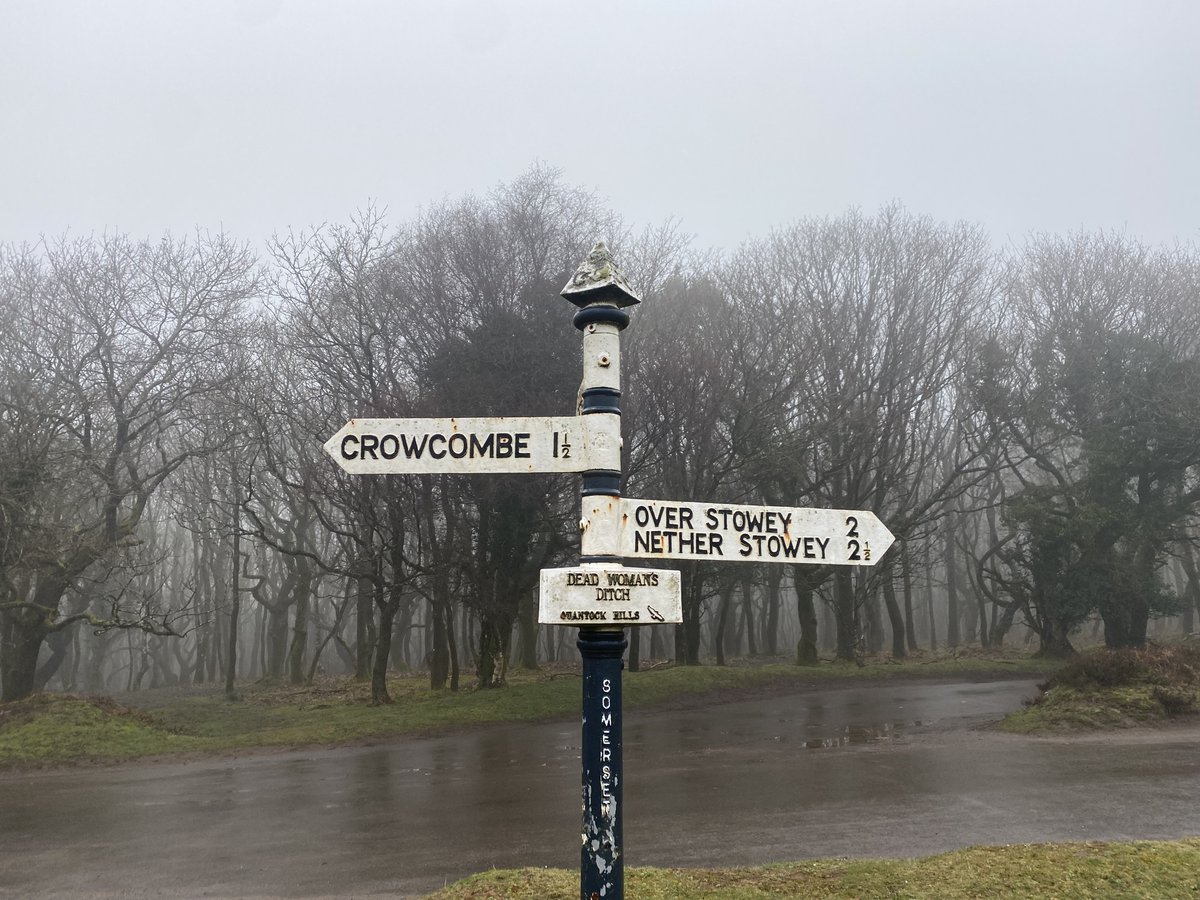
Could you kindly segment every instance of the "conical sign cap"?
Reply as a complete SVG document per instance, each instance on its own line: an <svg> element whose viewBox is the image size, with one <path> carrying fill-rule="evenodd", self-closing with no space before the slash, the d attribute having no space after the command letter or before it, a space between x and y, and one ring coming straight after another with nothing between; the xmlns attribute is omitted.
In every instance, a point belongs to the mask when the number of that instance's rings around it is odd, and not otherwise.
<svg viewBox="0 0 1200 900"><path fill-rule="evenodd" d="M619 308L631 306L640 302L640 298L616 266L611 253L604 242L600 241L594 247L561 292L562 296L580 308L598 303L611 304Z"/></svg>

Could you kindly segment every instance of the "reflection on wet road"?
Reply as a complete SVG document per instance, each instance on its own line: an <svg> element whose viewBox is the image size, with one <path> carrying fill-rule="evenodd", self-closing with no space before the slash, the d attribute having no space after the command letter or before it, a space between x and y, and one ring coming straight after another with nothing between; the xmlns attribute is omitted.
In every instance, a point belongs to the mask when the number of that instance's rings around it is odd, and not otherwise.
<svg viewBox="0 0 1200 900"><path fill-rule="evenodd" d="M1200 833L1200 754L1193 730L1068 742L1018 738L969 727L999 717L1034 693L1033 681L982 684L905 684L819 691L692 710L626 715L625 837L629 865L731 865L833 855L916 855L972 844L1091 838L1172 837ZM417 895L466 874L495 866L578 865L579 728L575 723L503 726L455 736L251 758L9 776L0 781L0 896L310 896Z"/></svg>

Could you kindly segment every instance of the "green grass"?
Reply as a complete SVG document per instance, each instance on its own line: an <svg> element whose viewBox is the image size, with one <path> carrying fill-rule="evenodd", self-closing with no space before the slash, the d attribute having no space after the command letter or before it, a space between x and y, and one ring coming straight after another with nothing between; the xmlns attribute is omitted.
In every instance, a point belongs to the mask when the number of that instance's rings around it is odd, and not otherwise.
<svg viewBox="0 0 1200 900"><path fill-rule="evenodd" d="M1200 645L1190 643L1128 650L1094 650L1080 656L1054 674L1039 697L1030 705L1006 717L999 726L1002 730L1024 734L1057 733L1163 724L1171 720L1195 716L1200 706Z"/></svg>
<svg viewBox="0 0 1200 900"><path fill-rule="evenodd" d="M767 898L803 898L815 900L960 900L967 898L1044 898L1050 900L1180 900L1200 896L1200 839L1156 842L1040 844L973 848L912 860L822 860L754 868L715 870L633 868L626 871L626 895L641 900L763 900ZM428 900L574 900L580 895L577 871L522 869L489 872L468 878L431 895Z"/></svg>
<svg viewBox="0 0 1200 900"><path fill-rule="evenodd" d="M1164 722L1169 718L1160 704L1152 698L1150 687L1132 687L1083 690L1067 687L1055 687L1042 694L1034 704L1008 715L998 726L1002 730L1018 734L1058 733L1132 727Z"/></svg>
<svg viewBox="0 0 1200 900"><path fill-rule="evenodd" d="M122 703L138 706L135 712L106 699L44 694L16 704L0 705L0 768L78 762L114 762L149 756L268 747L297 747L355 742L504 722L564 719L579 716L581 686L578 671L559 669L510 673L508 686L493 690L432 691L424 675L396 677L388 685L395 702L386 706L370 706L368 686L345 678L324 679L314 686L242 685L242 700L229 703L216 688L198 695L166 689L122 696ZM638 673L626 673L623 682L626 709L691 702L873 678L982 677L999 673L1034 676L1045 673L1045 663L1024 657L993 655L914 659L898 664L885 661L800 667L784 664L683 667L666 666Z"/></svg>
<svg viewBox="0 0 1200 900"><path fill-rule="evenodd" d="M172 733L145 716L138 714L104 698L86 698L40 694L21 702L0 706L0 765L32 766L66 762L110 761L153 755L183 752L203 748L204 742L191 736Z"/></svg>

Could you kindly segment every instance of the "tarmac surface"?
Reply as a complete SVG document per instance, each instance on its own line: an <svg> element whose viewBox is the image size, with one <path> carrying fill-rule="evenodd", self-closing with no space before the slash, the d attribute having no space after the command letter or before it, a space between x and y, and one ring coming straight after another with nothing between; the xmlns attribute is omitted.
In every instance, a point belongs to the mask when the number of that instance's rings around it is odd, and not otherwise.
<svg viewBox="0 0 1200 900"><path fill-rule="evenodd" d="M692 709L630 713L624 718L626 865L731 866L831 856L916 856L972 845L1060 840L1173 838L1200 834L1200 726L1068 738L1029 738L1002 734L985 727L1035 693L1034 681L984 683L902 683L819 690ZM579 728L576 722L488 727L460 734L320 750L0 776L0 898L171 897L417 897L468 874L497 866L579 866Z"/></svg>

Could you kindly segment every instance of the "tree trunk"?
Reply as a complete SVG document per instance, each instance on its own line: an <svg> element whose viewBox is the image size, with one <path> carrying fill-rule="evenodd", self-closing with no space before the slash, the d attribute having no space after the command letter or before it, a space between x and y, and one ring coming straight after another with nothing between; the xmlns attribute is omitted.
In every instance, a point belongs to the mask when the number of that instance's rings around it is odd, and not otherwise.
<svg viewBox="0 0 1200 900"><path fill-rule="evenodd" d="M883 578L882 592L891 627L892 637L892 658L900 659L906 656L906 642L905 625L896 596L893 578L888 575Z"/></svg>
<svg viewBox="0 0 1200 900"><path fill-rule="evenodd" d="M628 667L630 672L636 672L640 671L640 648L641 626L635 626L628 629Z"/></svg>
<svg viewBox="0 0 1200 900"><path fill-rule="evenodd" d="M700 665L701 619L703 592L703 582L697 571L695 566L691 566L684 581L683 606L683 623L676 628L676 664L693 666Z"/></svg>
<svg viewBox="0 0 1200 900"><path fill-rule="evenodd" d="M982 648L986 649L991 646L991 637L988 625L986 599L980 590L976 595L979 621L979 640Z"/></svg>
<svg viewBox="0 0 1200 900"><path fill-rule="evenodd" d="M1069 639L1069 629L1060 621L1056 619L1051 619L1044 622L1039 636L1040 646L1036 656L1059 659L1068 658L1077 654Z"/></svg>
<svg viewBox="0 0 1200 900"><path fill-rule="evenodd" d="M926 606L929 634L930 649L936 653L938 647L936 621L934 606L934 598L931 553L929 543L926 541L923 553Z"/></svg>
<svg viewBox="0 0 1200 900"><path fill-rule="evenodd" d="M852 581L852 574L847 567L838 567L834 575L834 602L836 637L836 658L846 661L856 661L858 646L858 619L855 604L855 594Z"/></svg>
<svg viewBox="0 0 1200 900"><path fill-rule="evenodd" d="M267 612L268 617L267 636L267 677L274 679L282 679L287 661L288 635L288 606L281 602L277 605L268 607Z"/></svg>
<svg viewBox="0 0 1200 900"><path fill-rule="evenodd" d="M719 602L717 623L714 639L714 645L717 665L722 666L726 665L725 650L725 637L734 587L732 579L727 579L722 584L719 591Z"/></svg>
<svg viewBox="0 0 1200 900"><path fill-rule="evenodd" d="M132 656L135 646L135 635L133 631L128 631L128 638L131 655L131 672L128 689L132 691L141 691L142 683L152 664L152 658L145 645L149 637L143 634L143 645L137 659L136 673L134 669L134 662Z"/></svg>
<svg viewBox="0 0 1200 900"><path fill-rule="evenodd" d="M954 523L955 517L952 513L948 517L944 532L944 559L946 575L947 605L947 613L948 619L946 643L948 647L952 649L958 646L960 640L959 621L957 571L955 556Z"/></svg>
<svg viewBox="0 0 1200 900"><path fill-rule="evenodd" d="M392 703L387 684L387 671L391 648L394 621L397 610L397 603L385 603L380 605L380 611L371 676L371 705L382 705Z"/></svg>
<svg viewBox="0 0 1200 900"><path fill-rule="evenodd" d="M766 611L764 631L764 643L767 655L771 657L777 656L779 651L778 644L781 602L781 586L783 574L783 568L777 564L768 567L766 586Z"/></svg>
<svg viewBox="0 0 1200 900"><path fill-rule="evenodd" d="M403 666L413 668L412 648L413 624L415 605L411 600L404 600L400 607L393 628L393 642L391 654L391 665L393 669Z"/></svg>
<svg viewBox="0 0 1200 900"><path fill-rule="evenodd" d="M199 685L205 682L207 671L207 662L209 655L209 645L211 638L211 624L205 615L206 605L202 595L200 601L201 607L197 614L198 621L196 631L196 654L192 669L192 683Z"/></svg>
<svg viewBox="0 0 1200 900"><path fill-rule="evenodd" d="M13 610L0 613L0 700L7 702L23 699L33 693L40 649L48 632L44 618L29 610Z"/></svg>
<svg viewBox="0 0 1200 900"><path fill-rule="evenodd" d="M977 606L964 596L960 609L963 621L963 632L961 637L964 644L969 645L977 641L977 631L979 612ZM968 579L963 587L965 591L970 591L970 583Z"/></svg>
<svg viewBox="0 0 1200 900"><path fill-rule="evenodd" d="M758 649L753 592L753 580L748 572L741 579L741 596L743 607L748 654L753 657L758 655Z"/></svg>
<svg viewBox="0 0 1200 900"><path fill-rule="evenodd" d="M901 561L906 643L909 652L915 652L920 649L917 641L914 617L913 594L913 585L911 567L911 559L906 545L902 547Z"/></svg>
<svg viewBox="0 0 1200 900"><path fill-rule="evenodd" d="M298 571L293 592L293 604L295 611L292 638L287 654L290 684L300 684L304 683L304 658L307 651L309 632L309 616L314 579L311 564L302 558L298 563Z"/></svg>
<svg viewBox="0 0 1200 900"><path fill-rule="evenodd" d="M232 584L232 598L230 618L229 643L226 659L225 698L231 701L237 699L235 684L237 669L239 623L241 601L240 574L241 565L240 526L240 499L236 465L233 464L231 477L234 493L233 544L231 576Z"/></svg>
<svg viewBox="0 0 1200 900"><path fill-rule="evenodd" d="M75 637L78 631L75 627L47 634L44 642L49 654L38 668L35 678L35 691L45 691L49 682L59 670L68 657Z"/></svg>
<svg viewBox="0 0 1200 900"><path fill-rule="evenodd" d="M535 591L525 592L519 607L518 623L521 649L521 665L524 670L538 670L537 640L538 630L538 597Z"/></svg>
<svg viewBox="0 0 1200 900"><path fill-rule="evenodd" d="M873 590L866 596L863 604L866 615L865 643L867 652L872 655L881 653L884 645L883 625L879 597ZM859 586L855 591L861 591L861 580L859 580Z"/></svg>
<svg viewBox="0 0 1200 900"><path fill-rule="evenodd" d="M1099 608L1103 626L1105 646L1112 649L1140 647L1145 645L1149 615L1149 605L1143 593L1135 588L1114 591L1100 602ZM1134 560L1125 560L1125 564L1131 566L1138 577L1135 582L1150 587L1156 578L1153 549L1146 544L1138 549ZM1111 548L1106 548L1106 552L1111 553Z"/></svg>
<svg viewBox="0 0 1200 900"><path fill-rule="evenodd" d="M86 688L89 693L103 693L105 689L104 666L107 658L111 637L111 632L104 632L93 636L90 642L90 653L86 681Z"/></svg>
<svg viewBox="0 0 1200 900"><path fill-rule="evenodd" d="M44 639L45 648L49 650L49 656L42 654L35 678L34 691L38 692L46 690L47 685L61 667L73 645L77 647L79 630L76 626L56 631L49 631ZM91 605L92 597L86 593L73 593L68 600L66 596L66 616L82 614ZM48 604L52 602L47 594L45 598Z"/></svg>
<svg viewBox="0 0 1200 900"><path fill-rule="evenodd" d="M82 655L81 640L80 641L81 628L71 629L72 635L72 646L70 664L67 668L67 673L64 677L64 690L72 692L76 690L77 682ZM155 653L155 675L157 676L158 665L160 661ZM152 683L152 687L158 685Z"/></svg>
<svg viewBox="0 0 1200 900"><path fill-rule="evenodd" d="M1181 549L1180 558L1187 581L1185 596L1186 602L1186 612L1184 620L1185 633L1190 634L1195 630L1193 613L1200 605L1200 579L1192 549L1189 543L1183 542Z"/></svg>
<svg viewBox="0 0 1200 900"><path fill-rule="evenodd" d="M686 665L698 667L701 663L700 657L701 637L701 621L699 608L694 610L689 618L685 612L684 633L684 661Z"/></svg>
<svg viewBox="0 0 1200 900"><path fill-rule="evenodd" d="M802 566L793 566L793 581L796 594L800 631L800 635L797 647L797 665L806 666L816 666L819 660L818 655L817 630L818 624L814 600L815 585L804 575Z"/></svg>
<svg viewBox="0 0 1200 900"><path fill-rule="evenodd" d="M213 568L213 589L212 622L213 634L210 642L207 663L206 682L216 683L222 680L228 635L227 594L228 588L224 555L225 551L220 541L216 539L214 550L210 558L210 564Z"/></svg>
<svg viewBox="0 0 1200 900"><path fill-rule="evenodd" d="M1145 593L1139 592L1130 599L1130 633L1131 645L1135 647L1144 647L1147 640L1147 630L1150 614L1150 607ZM1145 541L1137 552L1137 565L1142 574L1142 582L1148 586L1154 584L1157 578L1154 548L1150 541Z"/></svg>
<svg viewBox="0 0 1200 900"><path fill-rule="evenodd" d="M356 615L355 680L366 680L370 677L372 656L375 642L374 601L376 586L372 579L364 576L357 579Z"/></svg>
<svg viewBox="0 0 1200 900"><path fill-rule="evenodd" d="M664 655L662 644L663 640L661 630L661 626L650 626L650 644L649 655L651 659L656 660L662 659Z"/></svg>
<svg viewBox="0 0 1200 900"><path fill-rule="evenodd" d="M503 634L505 627L503 623L485 614L481 619L480 628L480 646L476 672L479 686L484 689L502 686L504 682L504 647Z"/></svg>
<svg viewBox="0 0 1200 900"><path fill-rule="evenodd" d="M432 628L432 649L429 655L430 683L433 690L445 689L449 675L449 651L447 635L447 624L442 608L442 601L438 599L430 601L429 613L431 618Z"/></svg>
<svg viewBox="0 0 1200 900"><path fill-rule="evenodd" d="M1007 605L997 621L992 627L989 634L989 640L992 647L998 649L1003 646L1003 641L1011 627L1020 604L1012 602Z"/></svg>
<svg viewBox="0 0 1200 900"><path fill-rule="evenodd" d="M450 691L455 692L459 691L460 681L460 668L458 646L455 634L454 623L455 614L453 606L448 603L444 609L450 662Z"/></svg>

